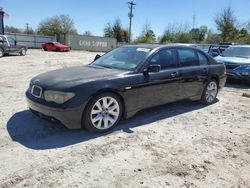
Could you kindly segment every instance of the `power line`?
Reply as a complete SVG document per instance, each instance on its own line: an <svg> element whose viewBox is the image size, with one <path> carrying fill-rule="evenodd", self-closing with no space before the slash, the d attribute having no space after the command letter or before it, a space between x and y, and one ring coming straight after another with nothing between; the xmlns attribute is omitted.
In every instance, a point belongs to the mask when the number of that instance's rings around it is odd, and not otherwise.
<svg viewBox="0 0 250 188"><path fill-rule="evenodd" d="M131 41L131 33L132 23L132 19L134 15L133 14L133 8L136 4L132 1L130 2L128 2L130 11L128 15L129 19L130 19L129 26L129 44Z"/></svg>

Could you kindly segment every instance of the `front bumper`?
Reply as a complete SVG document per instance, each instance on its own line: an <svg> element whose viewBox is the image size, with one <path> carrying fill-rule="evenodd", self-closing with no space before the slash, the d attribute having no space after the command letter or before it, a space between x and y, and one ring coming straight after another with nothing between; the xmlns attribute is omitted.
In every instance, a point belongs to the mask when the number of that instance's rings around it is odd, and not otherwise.
<svg viewBox="0 0 250 188"><path fill-rule="evenodd" d="M240 80L246 82L250 83L250 74L246 75L248 74L244 74L241 72L231 70L227 70L227 77L230 79Z"/></svg>
<svg viewBox="0 0 250 188"><path fill-rule="evenodd" d="M32 110L41 117L46 117L46 119L55 119L59 121L67 127L67 128L72 129L77 129L81 128L82 113L83 111L82 107L77 108L65 109L59 109L46 106L35 102L30 99L26 96L27 102L30 109Z"/></svg>

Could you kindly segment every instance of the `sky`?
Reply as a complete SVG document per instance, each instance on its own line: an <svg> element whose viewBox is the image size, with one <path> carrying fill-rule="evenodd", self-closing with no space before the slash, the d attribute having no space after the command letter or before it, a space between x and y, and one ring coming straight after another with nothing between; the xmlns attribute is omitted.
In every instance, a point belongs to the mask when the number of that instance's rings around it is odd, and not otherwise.
<svg viewBox="0 0 250 188"><path fill-rule="evenodd" d="M129 12L127 0L62 0L0 0L0 6L9 14L9 18L4 18L5 25L26 29L26 22L34 29L36 29L40 22L45 19L56 15L67 14L74 20L75 26L79 34L81 34L85 31L91 31L92 34L98 36L103 36L103 27L109 22L113 22L116 18L120 18L123 26L127 28L129 24L128 13ZM250 21L249 7L250 9L250 0L150 0L133 0L136 4L134 11L134 16L132 26L133 39L140 34L145 24L149 24L157 36L162 35L168 24L188 24L192 29L194 14L195 16L195 26L198 27L202 25L206 25L216 31L216 27L214 23L214 17L222 10L230 6L232 9L240 24L243 24Z"/></svg>

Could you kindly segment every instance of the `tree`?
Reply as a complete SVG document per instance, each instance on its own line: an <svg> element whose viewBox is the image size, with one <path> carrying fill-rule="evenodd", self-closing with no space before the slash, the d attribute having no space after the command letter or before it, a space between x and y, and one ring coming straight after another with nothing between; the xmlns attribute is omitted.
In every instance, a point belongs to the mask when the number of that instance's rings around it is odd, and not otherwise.
<svg viewBox="0 0 250 188"><path fill-rule="evenodd" d="M64 34L77 34L77 32L74 26L74 22L73 19L70 18L69 15L59 15L61 16L57 16L57 18L59 21L61 28L61 32Z"/></svg>
<svg viewBox="0 0 250 188"><path fill-rule="evenodd" d="M224 9L222 13L218 14L216 18L214 20L217 26L217 28L221 33L220 35L223 42L233 41L234 40L237 33L237 18L235 17L233 12L231 8L226 8L228 9Z"/></svg>
<svg viewBox="0 0 250 188"><path fill-rule="evenodd" d="M151 27L147 22L144 26L144 27L140 36L137 37L134 42L137 43L152 43L156 42L156 38L154 33L152 29L151 28Z"/></svg>
<svg viewBox="0 0 250 188"><path fill-rule="evenodd" d="M83 35L90 36L92 36L91 30L90 32L89 30L84 32L83 31Z"/></svg>
<svg viewBox="0 0 250 188"><path fill-rule="evenodd" d="M25 31L22 33L34 35L35 33L35 32L30 26L28 29L28 33L27 30L23 30Z"/></svg>
<svg viewBox="0 0 250 188"><path fill-rule="evenodd" d="M8 33L23 33L23 31L19 28L18 28L11 26L5 26L5 32Z"/></svg>
<svg viewBox="0 0 250 188"><path fill-rule="evenodd" d="M192 42L192 37L188 29L189 27L186 23L185 25L181 24L169 24L163 35L160 39L160 43L188 43Z"/></svg>
<svg viewBox="0 0 250 188"><path fill-rule="evenodd" d="M56 16L43 20L39 25L37 31L38 34L47 35L65 34L77 34L77 32L74 26L74 23L72 19L67 15L58 15L60 16Z"/></svg>
<svg viewBox="0 0 250 188"><path fill-rule="evenodd" d="M211 31L213 30L209 30L207 34L207 39L206 37L205 43L210 44L219 43L220 42L220 38L219 34L216 34Z"/></svg>
<svg viewBox="0 0 250 188"><path fill-rule="evenodd" d="M243 28L237 32L236 38L236 42L238 43L245 44L249 44L250 42L250 35L247 29Z"/></svg>
<svg viewBox="0 0 250 188"><path fill-rule="evenodd" d="M249 32L250 30L250 22L249 22L246 27Z"/></svg>
<svg viewBox="0 0 250 188"><path fill-rule="evenodd" d="M199 43L203 42L208 31L208 30L207 26L202 26L199 28L193 28L190 32L190 33L192 37L193 42L198 43Z"/></svg>
<svg viewBox="0 0 250 188"><path fill-rule="evenodd" d="M125 29L123 28L120 20L118 19L116 19L112 25L109 21L104 28L104 35L105 37L116 38L117 40L117 42L128 42L129 38L127 29Z"/></svg>

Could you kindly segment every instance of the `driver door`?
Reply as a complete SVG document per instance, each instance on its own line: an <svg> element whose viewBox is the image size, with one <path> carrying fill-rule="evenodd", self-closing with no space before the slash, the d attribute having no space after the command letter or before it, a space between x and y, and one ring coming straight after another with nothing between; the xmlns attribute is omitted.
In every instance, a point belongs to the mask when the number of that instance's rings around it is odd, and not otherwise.
<svg viewBox="0 0 250 188"><path fill-rule="evenodd" d="M9 47L8 47L10 52L14 52L18 51L17 45L16 44L16 40L15 39L11 37L7 37L9 43Z"/></svg>
<svg viewBox="0 0 250 188"><path fill-rule="evenodd" d="M148 64L149 65L161 65L161 71L154 73L150 73L146 76L142 74L139 75L139 82L138 93L140 105L143 108L151 107L167 103L176 101L181 98L180 90L179 85L179 73L176 55L176 50L167 48L159 51L152 57Z"/></svg>

